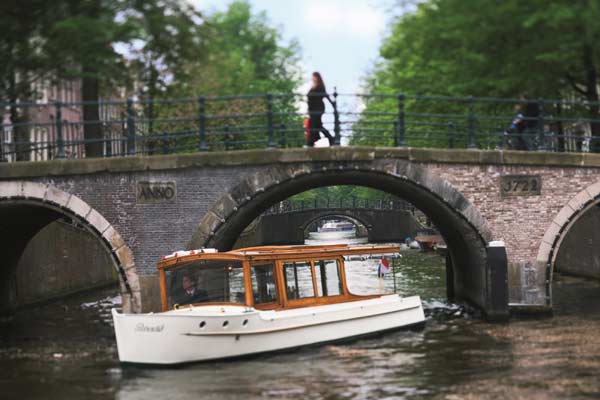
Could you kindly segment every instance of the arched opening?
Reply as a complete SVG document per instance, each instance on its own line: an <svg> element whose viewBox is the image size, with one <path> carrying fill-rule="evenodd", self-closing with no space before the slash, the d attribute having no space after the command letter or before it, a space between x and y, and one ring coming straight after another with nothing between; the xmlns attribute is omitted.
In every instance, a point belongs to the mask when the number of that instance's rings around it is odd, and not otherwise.
<svg viewBox="0 0 600 400"><path fill-rule="evenodd" d="M335 213L331 213L323 212L309 218L305 222L301 227L304 238L304 244L316 244L320 242L334 242L338 239L353 243L365 243L369 241L369 223L360 220L357 216ZM332 228L341 228L342 234L333 235L327 230Z"/></svg>
<svg viewBox="0 0 600 400"><path fill-rule="evenodd" d="M324 167L304 169L299 173L292 172L283 177L281 171L265 174L267 181L260 182L261 188L256 188L257 181L244 181L223 197L204 218L190 243L190 248L204 246L217 248L222 251L231 249L242 231L257 217L270 206L301 192L324 186L347 185L363 186L385 192L412 203L427 215L439 230L448 245L447 268L447 290L449 298L468 302L485 311L490 318L507 313L507 305L496 311L492 305L493 296L490 273L487 268L486 245L491 238L485 222L474 207L459 193L447 183L431 175L424 169L411 165L413 177L372 169L364 169L359 166L331 168ZM222 216L224 208L232 209L228 215Z"/></svg>
<svg viewBox="0 0 600 400"><path fill-rule="evenodd" d="M85 263L84 257L79 257L81 273L73 277L73 270L66 274L61 272L60 266L51 265L48 271L27 271L31 276L26 277L28 288L16 281L19 262L31 240L38 234L51 234L58 223L67 224L79 232L80 240L95 240L95 246L104 250L105 258L110 264L106 266L116 271L119 279L123 309L130 312L139 312L141 304L138 279L130 249L125 244L118 232L94 209L77 197L61 191L51 186L29 182L0 182L0 239L4 261L2 276L0 280L0 311L5 312L13 310L25 302L36 302L31 298L24 298L19 288L39 294L42 301L44 294L54 297L76 291L81 288L93 286L95 282L85 282L92 276L89 271L85 271L92 263ZM70 283L55 282L60 279L70 279Z"/></svg>
<svg viewBox="0 0 600 400"><path fill-rule="evenodd" d="M558 305L560 310L570 312L578 310L584 311L590 309L596 312L600 296L595 295L596 301L579 301L589 293L600 293L600 231L598 227L600 223L600 181L582 191L569 202L557 215L546 232L539 250L537 260L546 266L546 297L548 306Z"/></svg>

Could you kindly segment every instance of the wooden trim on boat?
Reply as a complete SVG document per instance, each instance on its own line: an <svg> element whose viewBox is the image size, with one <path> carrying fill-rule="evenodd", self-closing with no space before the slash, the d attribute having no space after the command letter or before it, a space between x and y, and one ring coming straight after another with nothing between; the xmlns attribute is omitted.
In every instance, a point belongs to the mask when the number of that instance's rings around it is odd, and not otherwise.
<svg viewBox="0 0 600 400"><path fill-rule="evenodd" d="M254 306L254 298L252 290L247 290L247 288L252 288L251 277L250 263L247 259L243 263L244 282L245 296L246 305L250 306L250 307Z"/></svg>
<svg viewBox="0 0 600 400"><path fill-rule="evenodd" d="M190 262L201 259L212 260L236 260L241 261L248 260L252 261L267 260L273 260L314 259L319 259L326 256L331 257L350 255L381 254L398 253L400 250L399 246L382 245L356 246L351 247L346 245L328 245L324 246L265 246L265 251L254 250L263 248L253 248L234 250L228 252L218 253L199 253L165 259L157 263L157 269L178 267Z"/></svg>
<svg viewBox="0 0 600 400"><path fill-rule="evenodd" d="M166 287L166 281L165 270L163 269L159 269L160 292L161 298L162 311L164 312L168 310L168 301Z"/></svg>
<svg viewBox="0 0 600 400"><path fill-rule="evenodd" d="M261 310L278 310L318 305L333 304L355 300L382 296L382 294L367 296L358 296L351 293L347 286L344 255L382 254L399 253L399 246L380 245L360 246L335 245L325 246L272 246L245 248L223 253L206 253L200 252L179 257L171 257L158 263L162 311L168 311L168 297L166 287L166 270L171 268L182 267L197 260L213 260L236 261L241 262L244 274L245 304L228 302L220 303L211 302L177 306L177 308L183 308L206 305L238 305L252 307ZM310 266L313 289L313 296L300 299L288 299L283 266L283 262L308 262ZM259 263L264 264L269 263L273 265L273 275L276 288L276 302L261 304L255 304L251 274L253 265ZM315 261L336 261L340 269L339 276L342 291L341 295L327 296L319 296Z"/></svg>
<svg viewBox="0 0 600 400"><path fill-rule="evenodd" d="M180 305L175 303L172 310L176 310L189 309L197 307L208 306L227 306L247 308L250 306L242 303L228 302L205 302L201 303L185 304ZM170 310L165 310L168 311Z"/></svg>

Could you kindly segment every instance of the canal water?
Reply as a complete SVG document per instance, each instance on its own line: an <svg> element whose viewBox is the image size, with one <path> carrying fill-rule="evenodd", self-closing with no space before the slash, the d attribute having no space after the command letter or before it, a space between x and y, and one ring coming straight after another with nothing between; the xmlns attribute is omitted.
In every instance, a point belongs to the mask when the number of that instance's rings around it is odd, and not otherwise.
<svg viewBox="0 0 600 400"><path fill-rule="evenodd" d="M395 261L398 292L419 295L423 298L428 318L425 328L419 331L400 331L344 344L318 346L285 353L261 356L239 361L203 363L177 368L122 367L118 362L109 310L120 302L114 288L73 297L37 308L19 311L14 317L0 321L0 399L370 399L588 399L600 397L600 283L560 276L554 284L556 311L552 318L515 318L505 324L490 324L473 317L469 312L445 301L444 270L442 258L432 253L404 252L404 258ZM357 260L348 267L359 274L350 285L361 291L379 285L375 260ZM382 283L386 290L393 290L393 282L389 274Z"/></svg>

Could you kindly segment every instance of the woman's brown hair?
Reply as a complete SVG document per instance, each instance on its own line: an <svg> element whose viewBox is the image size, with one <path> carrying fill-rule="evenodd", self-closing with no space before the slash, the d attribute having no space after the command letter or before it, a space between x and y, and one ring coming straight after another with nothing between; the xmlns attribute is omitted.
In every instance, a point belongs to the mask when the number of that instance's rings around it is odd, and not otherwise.
<svg viewBox="0 0 600 400"><path fill-rule="evenodd" d="M326 88L324 82L320 73L315 71L312 75L316 78L317 82L317 86L315 88L317 92L326 93Z"/></svg>

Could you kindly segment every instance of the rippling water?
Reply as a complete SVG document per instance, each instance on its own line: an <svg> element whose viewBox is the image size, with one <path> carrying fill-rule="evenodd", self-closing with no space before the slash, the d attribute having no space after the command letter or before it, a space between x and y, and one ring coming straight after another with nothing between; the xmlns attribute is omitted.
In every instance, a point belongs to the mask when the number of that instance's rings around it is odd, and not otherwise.
<svg viewBox="0 0 600 400"><path fill-rule="evenodd" d="M554 284L556 312L553 318L513 319L508 324L490 324L471 317L460 309L444 302L444 271L442 259L433 254L409 253L400 260L397 276L397 291L407 294L420 294L427 307L428 320L424 331L401 331L339 345L316 346L292 352L261 356L241 361L203 363L174 369L158 368L121 367L117 360L116 348L108 312L115 300L115 290L108 290L71 298L39 308L20 311L14 318L0 322L0 399L199 399L305 398L310 399L520 399L599 398L600 391L600 283L561 276ZM377 264L371 260L354 264L348 269L364 267L357 286L379 285L373 268ZM389 275L383 282L387 291L394 288Z"/></svg>

